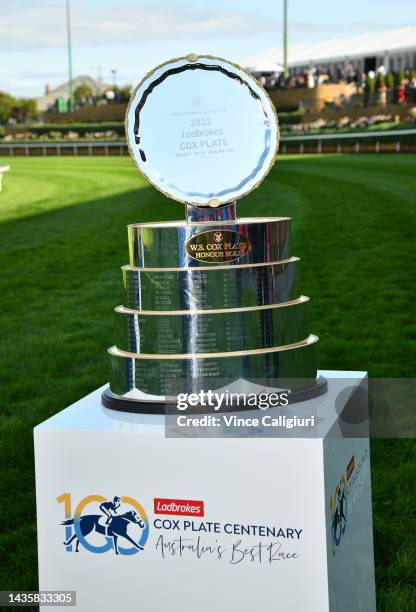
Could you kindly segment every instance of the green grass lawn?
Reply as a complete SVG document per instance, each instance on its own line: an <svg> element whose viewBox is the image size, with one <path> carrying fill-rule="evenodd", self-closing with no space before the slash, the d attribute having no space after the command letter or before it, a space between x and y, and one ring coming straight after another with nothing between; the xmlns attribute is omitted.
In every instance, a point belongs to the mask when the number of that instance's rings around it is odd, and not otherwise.
<svg viewBox="0 0 416 612"><path fill-rule="evenodd" d="M11 171L5 175L0 201L1 333L0 506L0 590L37 589L35 507L32 436L32 427L107 381L107 348L113 342L113 307L120 301L121 265L128 262L126 226L129 222L183 218L183 206L169 200L145 184L128 158L0 158L0 162L11 163ZM302 257L302 291L312 298L310 329L320 336L320 367L325 369L368 370L372 377L413 377L416 359L414 291L416 207L415 202L415 155L361 155L357 156L321 156L281 158L263 185L239 204L239 215L290 215L293 219L293 253ZM375 440L372 447L375 547L379 612L416 611L416 541L415 518L416 446L412 440Z"/></svg>

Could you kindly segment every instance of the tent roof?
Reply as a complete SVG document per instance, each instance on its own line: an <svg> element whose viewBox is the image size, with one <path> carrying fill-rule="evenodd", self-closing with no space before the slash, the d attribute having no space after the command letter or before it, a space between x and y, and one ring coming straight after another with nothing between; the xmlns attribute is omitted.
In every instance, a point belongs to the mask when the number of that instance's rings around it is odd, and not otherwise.
<svg viewBox="0 0 416 612"><path fill-rule="evenodd" d="M283 72L283 65L270 59L263 59L258 61L254 64L244 66L251 72Z"/></svg>
<svg viewBox="0 0 416 612"><path fill-rule="evenodd" d="M416 26L410 26L397 29L378 32L373 32L353 37L346 37L311 43L301 43L290 47L288 51L289 66L303 65L312 62L323 62L343 60L347 57L351 58L363 56L373 56L383 54L386 50L392 52L412 49L416 50ZM254 66L272 62L280 65L283 61L282 48L273 48L240 62L242 66L249 67L252 71Z"/></svg>

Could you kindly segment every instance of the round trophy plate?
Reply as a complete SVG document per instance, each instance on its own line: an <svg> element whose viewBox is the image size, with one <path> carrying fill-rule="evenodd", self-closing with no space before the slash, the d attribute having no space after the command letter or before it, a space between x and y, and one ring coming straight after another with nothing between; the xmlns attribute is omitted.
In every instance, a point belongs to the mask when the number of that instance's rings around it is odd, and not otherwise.
<svg viewBox="0 0 416 612"><path fill-rule="evenodd" d="M238 199L258 186L273 165L278 147L278 125L274 107L266 92L255 79L237 66L218 57L193 55L168 61L149 73L139 84L131 98L126 117L126 134L131 155L145 178L167 196L184 203L199 206L218 206Z"/></svg>

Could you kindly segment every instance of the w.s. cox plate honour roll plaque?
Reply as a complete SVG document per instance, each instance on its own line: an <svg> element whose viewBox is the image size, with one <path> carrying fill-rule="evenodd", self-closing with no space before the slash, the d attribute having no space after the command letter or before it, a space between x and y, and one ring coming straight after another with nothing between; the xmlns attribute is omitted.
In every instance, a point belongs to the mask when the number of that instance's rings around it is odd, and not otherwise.
<svg viewBox="0 0 416 612"><path fill-rule="evenodd" d="M234 383L254 384L258 381L271 388L289 388L294 397L301 399L322 393L326 383L317 377L316 350L317 337L309 334L307 319L308 298L300 295L297 280L298 258L290 254L290 219L286 217L237 219L236 201L259 185L274 163L278 147L278 126L275 110L265 90L240 67L215 57L191 55L169 61L153 70L139 84L133 94L126 114L126 132L131 155L143 176L165 195L186 205L186 221L134 224L128 227L130 262L123 267L124 304L116 308L117 344L109 349L111 368L110 387L102 394L105 406L124 410L161 411L166 401L174 399L174 383L178 393L200 392Z"/></svg>

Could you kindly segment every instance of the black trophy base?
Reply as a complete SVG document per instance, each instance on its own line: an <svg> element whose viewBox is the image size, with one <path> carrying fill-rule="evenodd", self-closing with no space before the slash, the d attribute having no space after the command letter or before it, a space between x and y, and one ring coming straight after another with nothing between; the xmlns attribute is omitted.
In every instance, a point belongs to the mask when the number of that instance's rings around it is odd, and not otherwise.
<svg viewBox="0 0 416 612"><path fill-rule="evenodd" d="M144 400L134 400L116 395L107 387L103 392L101 398L104 407L114 410L125 412L144 414L164 414L168 413L173 414L177 411L176 406L175 397L170 401ZM292 404L305 401L318 397L326 393L328 386L326 378L320 375L317 379L315 385L291 392L289 395L289 404ZM237 402L227 407L226 411L244 411L256 409L251 406L240 406ZM188 412L194 414L206 413L208 409L198 406L193 409L189 409Z"/></svg>

